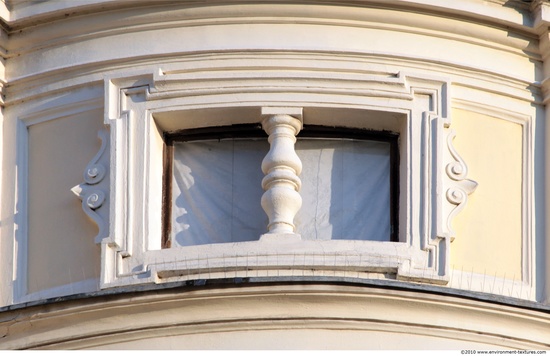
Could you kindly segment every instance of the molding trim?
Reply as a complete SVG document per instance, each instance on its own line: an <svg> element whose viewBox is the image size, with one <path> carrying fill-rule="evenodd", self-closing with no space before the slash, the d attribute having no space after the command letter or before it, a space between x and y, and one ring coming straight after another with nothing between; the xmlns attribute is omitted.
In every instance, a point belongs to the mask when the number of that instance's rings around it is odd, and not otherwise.
<svg viewBox="0 0 550 356"><path fill-rule="evenodd" d="M111 61L107 64L103 63L92 63L74 68L64 68L42 74L19 79L11 79L6 98L6 106L12 106L22 101L36 100L46 94L60 94L90 87L90 83L103 83L105 71L116 72L115 76L127 76L129 72L158 72L156 83L162 83L164 74L172 81L176 80L180 83L202 81L206 84L213 79L210 74L213 69L225 71L227 78L220 78L215 83L222 88L237 80L262 79L267 87L272 80L285 79L290 80L319 78L319 72L326 72L322 79L327 83L334 77L330 74L335 67L348 76L338 76L339 80L349 80L349 86L353 87L359 79L368 80L368 75L385 73L390 76L403 69L426 75L438 74L449 78L454 86L459 86L463 89L459 92L467 99L477 99L481 92L502 95L503 104L508 105L508 101L523 103L541 101L539 83L513 77L505 73L496 73L486 68L472 68L458 62L450 62L442 63L429 57L415 58L392 53L377 53L309 51L292 51L264 50L252 52L232 51L211 51L207 54L201 53L185 53L169 56L156 57L152 54L129 63L127 58ZM286 68L294 73L269 72L270 68ZM248 70L244 72L242 65L243 55L249 63Z"/></svg>
<svg viewBox="0 0 550 356"><path fill-rule="evenodd" d="M548 313L435 294L324 283L294 284L278 283L274 285L244 286L236 288L181 288L174 290L143 292L136 294L123 294L84 299L78 302L61 302L44 308L38 307L6 311L0 327L4 334L2 348L9 349L35 348L54 349L77 349L114 345L135 340L176 337L185 342L185 337L202 333L245 332L249 330L331 330L336 337L339 331L350 330L367 332L380 331L401 335L405 327L408 334L483 344L490 348L494 346L527 349L542 349L550 347L550 319ZM433 318L429 312L437 308L438 318ZM344 307L335 307L334 300ZM149 313L142 312L146 305Z"/></svg>
<svg viewBox="0 0 550 356"><path fill-rule="evenodd" d="M337 7L325 0L306 3L307 8L292 6L285 4L246 4L234 10L230 1L210 1L208 5L197 6L192 2L180 1L177 6L162 4L155 4L155 11L151 11L151 4L136 2L122 6L112 3L107 6L123 11L126 18L123 22L117 13L93 12L89 4L86 10L88 17L74 16L79 7L71 11L70 17L62 15L64 31L49 28L50 21L59 23L50 13L48 21L42 12L40 21L33 21L31 25L40 27L40 34L14 31L9 34L14 37L10 56L24 55L40 49L49 49L74 43L76 37L80 42L100 37L121 35L131 32L142 32L184 27L235 24L290 23L371 28L389 30L406 33L413 33L471 43L500 49L523 55L523 41L503 35L504 30L517 32L516 37L524 37L533 36L533 23L529 17L530 12L527 6L511 8L495 5L481 5L474 2L461 3L456 7L431 1L415 0L397 0L389 4L381 0L363 0L359 2L340 2ZM465 17L469 19L469 29L476 29L476 36L459 26ZM400 20L399 16L405 11L408 13L407 21ZM438 11L429 15L422 13L427 9ZM419 13L411 12L411 8L419 8ZM102 20L98 26L97 16L101 16ZM426 22L428 15L432 21L428 24ZM436 21L442 17L447 21ZM34 5L37 11L44 11ZM106 4L100 4L103 10ZM16 28L25 28L18 24ZM68 38L67 33L73 34ZM485 25L489 21L491 26Z"/></svg>
<svg viewBox="0 0 550 356"><path fill-rule="evenodd" d="M263 85L254 86L252 81L233 82L232 92L239 93L236 97L215 86L204 87L201 82L189 83L180 75L157 71L149 74L145 72L106 80L106 123L111 129L110 234L102 242L102 289L131 284L162 283L193 279L260 276L345 275L350 272L364 279L371 272L388 273L388 278L445 285L449 280L449 249L454 233L449 227L449 222L467 200L447 199L444 192L461 190L472 192L473 181L446 175L446 166L455 164L457 155L446 142L453 133L450 129L448 79L400 72L391 76L371 74L358 86L350 88L345 80L331 79L331 101L327 104L324 92L294 90L290 96L286 91L274 93ZM161 161L162 155L151 142L152 133L159 129L156 117L171 115L172 125L205 125L203 120L181 119L194 109L208 110L238 108L257 111L256 123L262 120L260 107L304 107L304 119L315 124L316 117L307 118L307 108L331 108L351 108L365 110L363 118L389 114L400 118L392 129L401 132L401 170L404 177L401 183L400 242L382 243L371 241L288 241L278 244L262 244L256 241L232 244L205 245L161 250L144 247L154 245L154 239L160 239L160 214L149 207L156 205L159 198L153 194L154 184L147 183L151 179L151 167ZM229 119L222 115L207 125L227 125ZM311 81L294 83L295 90L310 85ZM223 71L213 71L212 75L223 75ZM424 156L414 155L419 151L426 152ZM194 92L192 85L201 89Z"/></svg>

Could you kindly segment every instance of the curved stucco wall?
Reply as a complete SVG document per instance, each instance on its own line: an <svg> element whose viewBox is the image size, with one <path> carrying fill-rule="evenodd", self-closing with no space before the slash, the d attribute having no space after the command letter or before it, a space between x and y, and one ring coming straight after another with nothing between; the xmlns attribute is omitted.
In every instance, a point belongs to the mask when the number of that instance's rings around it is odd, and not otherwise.
<svg viewBox="0 0 550 356"><path fill-rule="evenodd" d="M311 97L327 105L341 92L326 90L323 81L338 78L344 72L350 89L360 88L365 77L397 81L411 73L446 83L449 95L445 113L456 136L452 144L469 169L468 176L479 184L462 211L451 222L457 236L450 245L450 280L442 290L479 292L538 303L545 301L546 275L542 250L545 246L544 215L544 177L540 170L544 149L542 92L539 84L544 76L537 29L528 21L534 8L524 4L506 7L496 1L481 11L476 1L461 9L432 7L419 1L405 5L401 2L390 5L368 0L352 6L319 4L241 4L189 5L183 2L145 6L143 2L121 6L109 2L107 12L91 6L64 15L62 9L43 16L26 15L15 21L6 46L8 51L3 126L1 227L2 283L9 288L0 288L0 304L9 305L59 296L99 291L106 257L94 240L99 228L81 209L81 202L70 190L82 181L83 171L102 145L96 134L110 114L109 83L121 78L135 78L135 86L144 85L140 76L173 76L183 94L184 105L169 97L161 103L170 108L156 116L158 126L173 124L185 105L202 105L201 89L220 83L219 103L258 100L249 93L223 93L235 81L252 88L260 77L274 100L300 100L287 88L311 88ZM267 332L247 330L237 336L198 334L184 339L155 336L156 342L173 347L195 348L206 343L215 347L244 347L237 340L256 339L249 347L274 347ZM447 341L447 334L434 341L432 335L410 336L410 348L426 343L436 347L478 347L474 339ZM389 347L397 331L377 330L349 348ZM275 333L289 341L288 347L344 347L340 344L301 344L316 331L302 330L294 334L280 329ZM385 113L365 121L386 120L406 134L402 117L408 114L402 110L397 113ZM364 101L382 106L366 93L354 96L348 102L359 105ZM439 110L428 94L420 94L417 103ZM395 280L395 273L371 273L369 278ZM120 347L146 347L145 341L124 341ZM306 108L304 121L313 120L306 114L323 112L323 107ZM365 330L342 335L342 340L357 339ZM322 124L337 125L341 122L324 115ZM416 186L403 187L402 194L416 195ZM349 119L353 126L362 121L360 114ZM244 115L239 122L254 122L253 116ZM32 6L17 9L28 15ZM246 70L257 70L252 79ZM336 296L330 308L339 302ZM47 5L37 4L37 11Z"/></svg>
<svg viewBox="0 0 550 356"><path fill-rule="evenodd" d="M456 269L492 276L496 275L510 279L520 278L522 269L522 230L523 136L522 127L516 123L488 116L456 109L453 113L453 126L457 131L455 142L457 149L468 164L469 172L479 183L479 188L468 202L468 206L454 221L458 234L452 246L451 263Z"/></svg>
<svg viewBox="0 0 550 356"><path fill-rule="evenodd" d="M80 183L85 165L98 150L100 142L94 133L102 128L102 111L96 110L29 126L29 254L28 287L29 293L99 277L100 256L98 246L93 244L93 238L97 232L97 226L80 210L80 202L66 189ZM453 127L456 131L455 145L468 165L470 175L480 184L479 188L469 201L466 209L459 214L453 224L457 231L457 237L451 246L451 267L456 270L520 280L522 271L522 159L523 135L521 126L516 123L456 108L453 112Z"/></svg>
<svg viewBox="0 0 550 356"><path fill-rule="evenodd" d="M97 227L91 224L87 216L82 214L81 204L66 188L80 183L85 166L99 148L98 138L87 134L100 130L102 126L102 112L98 110L29 126L29 193L30 199L28 221L28 293L36 293L42 290L86 280L95 280L99 279L100 263L100 249L94 242L94 237L97 232Z"/></svg>

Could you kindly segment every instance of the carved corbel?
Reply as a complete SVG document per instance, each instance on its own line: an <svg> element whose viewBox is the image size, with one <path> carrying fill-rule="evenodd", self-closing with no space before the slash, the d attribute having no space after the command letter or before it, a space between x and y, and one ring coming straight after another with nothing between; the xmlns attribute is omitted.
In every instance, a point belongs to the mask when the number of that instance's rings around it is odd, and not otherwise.
<svg viewBox="0 0 550 356"><path fill-rule="evenodd" d="M94 157L89 163L86 168L83 176L84 182L72 188L72 192L82 201L82 207L85 213L98 225L99 231L95 238L95 243L100 243L104 238L108 236L108 230L106 222L108 219L108 204L104 203L108 200L108 181L104 178L108 176L109 156L106 152L109 134L105 128L98 132L98 137L101 141L101 147Z"/></svg>
<svg viewBox="0 0 550 356"><path fill-rule="evenodd" d="M452 129L447 137L447 147L454 161L446 165L445 170L447 175L451 180L451 186L446 191L446 199L450 204L455 205L447 217L447 229L451 238L451 243L454 239L456 234L451 225L453 219L466 205L469 195L473 193L479 184L471 179L467 179L468 170L467 166L456 150L453 145L453 141L456 135L455 131Z"/></svg>

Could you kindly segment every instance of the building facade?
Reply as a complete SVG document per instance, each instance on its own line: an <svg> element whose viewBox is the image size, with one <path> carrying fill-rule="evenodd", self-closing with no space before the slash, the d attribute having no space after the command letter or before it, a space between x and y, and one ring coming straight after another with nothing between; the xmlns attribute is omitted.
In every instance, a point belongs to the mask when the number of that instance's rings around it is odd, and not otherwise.
<svg viewBox="0 0 550 356"><path fill-rule="evenodd" d="M546 219L550 206L548 101L550 2L538 0L189 1L96 0L68 1L3 1L0 5L2 98L0 208L0 349L286 349L547 349L550 345L550 234Z"/></svg>

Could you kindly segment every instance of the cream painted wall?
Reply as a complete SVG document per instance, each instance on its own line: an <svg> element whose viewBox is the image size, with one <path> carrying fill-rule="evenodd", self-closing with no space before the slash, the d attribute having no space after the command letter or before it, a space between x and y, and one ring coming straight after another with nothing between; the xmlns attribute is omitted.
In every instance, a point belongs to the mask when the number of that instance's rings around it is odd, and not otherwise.
<svg viewBox="0 0 550 356"><path fill-rule="evenodd" d="M94 244L94 237L97 233L97 226L83 213L80 200L71 192L71 188L83 181L82 173L88 163L99 149L100 143L95 133L102 127L103 114L101 110L95 110L68 117L29 126L29 166L28 261L28 292L31 293L50 288L93 278L99 278L100 268L100 247Z"/></svg>
<svg viewBox="0 0 550 356"><path fill-rule="evenodd" d="M76 91L97 90L93 98L105 97L108 113L118 117L118 109L128 105L151 110L160 126L183 122L176 114L191 108L196 112L209 105L219 110L227 103L276 103L320 107L323 114L328 103L338 103L337 110L376 110L389 109L388 118L393 122L410 109L409 87L423 87L429 75L453 86L452 93L441 94L443 98L497 107L530 116L531 100L538 100L542 58L539 52L539 33L526 18L533 10L526 4L503 6L493 3L489 9L482 0L464 2L460 17L450 4L438 5L438 14L420 11L434 5L420 0L413 5L397 3L382 5L377 1L364 1L360 7L314 2L272 5L243 3L197 4L188 1L150 6L111 6L118 11L106 11L99 3L79 8L65 17L60 8L54 13L40 13L42 7L28 6L28 12L10 30L7 50L10 54L6 69L5 103L7 116L5 129L18 120L28 123L37 115L89 99L88 94L74 95ZM81 245L71 236L78 236L89 244L96 226L85 217L69 189L80 182L82 169L100 143L80 118L82 127L66 137L79 141L73 148L48 138L55 136L57 121L30 127L31 158L29 194L11 178L3 181L4 201L18 191L29 197L30 274L29 292L38 291L72 281L90 277L74 253L64 255L59 264L75 259L79 261L76 274L72 266L59 268L61 272L44 274L50 248L59 254ZM513 127L520 131L519 126L494 119L484 119L472 126L468 117L461 121L458 115L453 127L458 130L457 147L471 169L470 177L482 184L455 222L460 236L453 245L452 265L460 269L514 276L521 273L521 220L520 204L515 204L522 189L509 174L499 175L494 158L511 135L521 137L521 133L500 132L503 127ZM117 102L118 86L151 86L146 104ZM15 252L16 260L5 274L5 282L24 281L25 253L19 253L18 240L4 249ZM131 244L158 251L158 241L151 237L160 219L145 209L148 221L136 236L147 236L148 241ZM151 159L146 168L147 188L128 195L148 194L159 187L158 161ZM13 170L18 149L15 144L5 144L4 171ZM417 234L415 202L403 212L402 222L411 213L411 234ZM480 131L490 134L498 144L487 147ZM132 256L139 256L129 269L150 265L141 260L141 255L131 251ZM24 237L26 232L17 225L18 233L9 232L9 241ZM408 196L418 199L418 185L410 183ZM80 140L91 140L90 147L80 152ZM111 237L123 245L126 238L122 232ZM5 203L2 211L12 213L16 204ZM135 227L143 218L130 217L130 226ZM160 198L150 210L159 215ZM58 180L52 167L66 174ZM491 248L491 257L483 256L488 243ZM303 103L294 93L305 92ZM325 113L327 125L336 120ZM85 264L98 259L85 255ZM496 217L506 220L506 226L501 226ZM133 167L141 167L142 162L136 160Z"/></svg>
<svg viewBox="0 0 550 356"><path fill-rule="evenodd" d="M462 110L454 109L452 126L457 133L454 143L457 150L468 165L470 177L479 183L476 192L470 196L466 208L459 213L453 223L457 236L451 246L451 265L453 269L510 279L521 279L522 243L522 125L492 117Z"/></svg>
<svg viewBox="0 0 550 356"><path fill-rule="evenodd" d="M348 330L344 329L340 325L333 328L321 329L307 329L307 323L304 323L304 329L292 329L288 330L276 329L254 330L241 330L229 332L213 332L150 338L106 345L90 349L101 350L164 349L225 350L229 349L236 350L242 349L247 350L267 349L276 350L318 350L322 349L335 350L381 350L416 350L420 349L443 350L474 349L481 350L488 349L492 350L505 349L504 347L442 337L437 337L394 332L385 332L370 330L352 330L353 326L347 324Z"/></svg>
<svg viewBox="0 0 550 356"><path fill-rule="evenodd" d="M430 229L431 197L448 189L424 191L421 186L425 165L417 161L424 151L412 149L422 133L403 118L410 113L444 121L453 102L463 108L491 112L495 108L540 122L532 106L550 102L548 71L550 5L509 0L464 0L435 2L431 0L298 1L284 4L219 0L214 3L185 0L171 2L90 0L85 5L67 1L29 2L5 1L12 5L0 43L0 56L6 57L6 69L0 84L3 111L1 237L1 302L8 306L0 314L0 349L59 348L138 349L230 348L480 349L485 348L550 349L550 316L548 306L530 296L541 293L548 268L531 258L532 273L522 286L511 282L493 290L475 285L480 279L449 276L448 288L428 284L448 282L423 273L432 257L448 262L448 254L422 250L423 232ZM365 123L362 116L384 110L384 129L401 129L403 166L413 172L409 182L402 173L402 232L409 232L415 248L404 243L368 245L362 250L345 244L340 260L320 243L301 246L263 243L231 247L232 262L223 249L205 248L206 254L159 248L155 235L160 233L161 145L159 133L144 126L153 114L159 124L203 126L205 106L222 115L231 106L304 106L304 121L313 114L325 115L319 123L334 124L345 110L358 110L352 121ZM458 236L451 246L450 265L457 271L519 280L522 272L522 127L506 120L455 109L450 127L458 132L454 145L470 169L468 177L480 183L464 210L452 221ZM109 174L116 178L106 195L120 198L109 202L111 236L100 247L93 243L98 226L87 217L71 188L83 181L82 173L101 145L96 135L104 117L111 125L113 156ZM257 279L254 283L186 285L183 278L238 278L242 266L243 276L278 276L277 284ZM347 252L368 251L367 259L348 269ZM537 230L526 237L539 252L546 238ZM371 264L380 273L363 275L377 279L366 284L354 283ZM92 296L42 301L46 298L93 291ZM201 116L189 122L179 113L201 111ZM294 262L293 249L305 258L293 270ZM336 283L316 276L344 277ZM28 139L19 130L30 124ZM249 259L248 250L265 259ZM307 282L283 282L290 276ZM29 170L21 157L28 152ZM396 269L405 280L394 281ZM550 135L536 133L546 143ZM168 288L155 290L154 282ZM35 123L56 116L56 120Z"/></svg>

